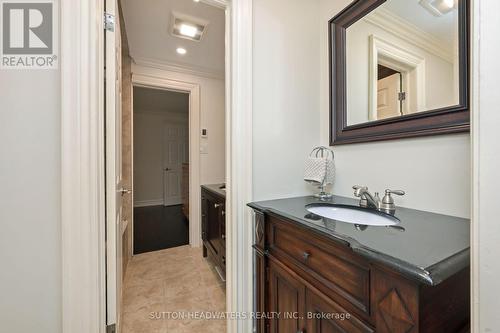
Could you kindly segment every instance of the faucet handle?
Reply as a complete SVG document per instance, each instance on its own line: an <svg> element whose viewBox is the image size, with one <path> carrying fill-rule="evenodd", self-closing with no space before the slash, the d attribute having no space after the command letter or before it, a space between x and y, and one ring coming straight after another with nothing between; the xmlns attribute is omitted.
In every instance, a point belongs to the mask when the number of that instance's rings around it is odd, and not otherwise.
<svg viewBox="0 0 500 333"><path fill-rule="evenodd" d="M400 196L405 195L405 191L399 190L394 190L386 189L385 191L385 195L382 200L382 203L387 204L394 204L394 200L391 195L392 194L398 195Z"/></svg>
<svg viewBox="0 0 500 333"><path fill-rule="evenodd" d="M394 190L386 189L385 192L387 194L393 194L401 196L405 195L405 191L401 190Z"/></svg>
<svg viewBox="0 0 500 333"><path fill-rule="evenodd" d="M391 194L399 195L401 196L405 194L405 192L401 190L394 190L386 189L385 192L385 196L384 196L380 205L380 209L379 210L383 211L389 214L394 214L396 210L396 206L393 198Z"/></svg>
<svg viewBox="0 0 500 333"><path fill-rule="evenodd" d="M354 195L357 197L359 197L361 194L361 190L367 191L368 189L368 187L366 186L355 185L352 187L354 191Z"/></svg>

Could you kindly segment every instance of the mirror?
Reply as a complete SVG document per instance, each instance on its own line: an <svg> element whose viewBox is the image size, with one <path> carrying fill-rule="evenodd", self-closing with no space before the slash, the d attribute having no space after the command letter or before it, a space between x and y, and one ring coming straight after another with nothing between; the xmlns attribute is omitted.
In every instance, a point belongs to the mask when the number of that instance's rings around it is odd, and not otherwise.
<svg viewBox="0 0 500 333"><path fill-rule="evenodd" d="M331 91L331 145L465 131L469 130L468 89L468 48L469 39L468 0L357 0L330 21Z"/></svg>

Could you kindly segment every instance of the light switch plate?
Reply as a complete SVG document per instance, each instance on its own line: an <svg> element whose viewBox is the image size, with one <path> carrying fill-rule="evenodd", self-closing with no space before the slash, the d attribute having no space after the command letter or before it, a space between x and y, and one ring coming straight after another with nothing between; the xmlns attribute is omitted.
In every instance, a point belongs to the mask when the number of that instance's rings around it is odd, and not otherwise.
<svg viewBox="0 0 500 333"><path fill-rule="evenodd" d="M206 143L202 143L200 146L200 153L203 154L208 154L208 144Z"/></svg>

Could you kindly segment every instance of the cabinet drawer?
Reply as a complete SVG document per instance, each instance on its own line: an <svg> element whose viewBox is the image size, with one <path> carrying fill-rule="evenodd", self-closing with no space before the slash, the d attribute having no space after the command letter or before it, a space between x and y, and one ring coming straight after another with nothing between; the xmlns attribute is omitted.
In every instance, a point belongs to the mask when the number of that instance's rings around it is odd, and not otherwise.
<svg viewBox="0 0 500 333"><path fill-rule="evenodd" d="M344 304L351 304L369 317L370 292L369 285L370 271L369 266L348 250L332 244L333 242L309 235L303 230L286 222L277 219L271 216L269 225L270 231L269 247L270 253L283 261L287 265L298 268L297 273L330 297L336 300L340 297L344 299Z"/></svg>

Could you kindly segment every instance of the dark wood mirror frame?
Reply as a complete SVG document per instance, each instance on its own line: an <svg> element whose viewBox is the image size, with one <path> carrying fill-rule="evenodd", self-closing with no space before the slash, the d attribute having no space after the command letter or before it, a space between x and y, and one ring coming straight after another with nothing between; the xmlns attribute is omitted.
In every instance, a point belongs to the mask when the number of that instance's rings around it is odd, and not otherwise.
<svg viewBox="0 0 500 333"><path fill-rule="evenodd" d="M351 25L385 2L387 0L356 0L329 21L330 83L330 145L335 145L396 139L432 135L466 132L470 130L469 89L469 63L470 37L469 0L460 0L458 4L459 80L459 101L458 105L406 115L399 117L373 121L349 126L347 124L346 77L346 29Z"/></svg>

